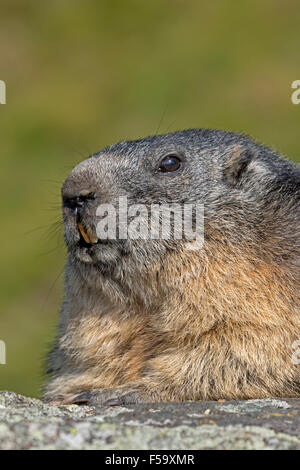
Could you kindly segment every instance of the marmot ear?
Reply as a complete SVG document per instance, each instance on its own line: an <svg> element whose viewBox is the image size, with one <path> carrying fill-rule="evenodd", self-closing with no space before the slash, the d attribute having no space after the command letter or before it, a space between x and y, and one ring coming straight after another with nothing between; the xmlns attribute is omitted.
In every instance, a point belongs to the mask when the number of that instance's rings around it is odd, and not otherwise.
<svg viewBox="0 0 300 470"><path fill-rule="evenodd" d="M236 186L240 184L242 179L247 173L250 162L254 160L256 156L256 152L249 148L242 146L239 145L232 147L230 154L225 163L223 172L224 178L228 184L232 186Z"/></svg>

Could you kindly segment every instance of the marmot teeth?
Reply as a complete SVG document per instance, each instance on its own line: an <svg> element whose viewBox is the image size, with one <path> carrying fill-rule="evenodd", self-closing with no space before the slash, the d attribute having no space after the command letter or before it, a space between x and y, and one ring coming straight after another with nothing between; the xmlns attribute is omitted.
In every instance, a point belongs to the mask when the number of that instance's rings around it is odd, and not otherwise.
<svg viewBox="0 0 300 470"><path fill-rule="evenodd" d="M93 234L91 229L88 226L84 227L81 222L77 221L77 226L85 242L89 244L97 244L98 240L99 241L98 237Z"/></svg>

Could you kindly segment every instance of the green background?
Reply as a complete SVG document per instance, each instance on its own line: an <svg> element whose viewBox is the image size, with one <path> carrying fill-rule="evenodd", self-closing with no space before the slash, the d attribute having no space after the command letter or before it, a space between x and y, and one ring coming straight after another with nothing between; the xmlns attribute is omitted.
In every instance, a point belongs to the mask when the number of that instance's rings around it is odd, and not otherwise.
<svg viewBox="0 0 300 470"><path fill-rule="evenodd" d="M1 257L0 338L7 343L7 365L0 365L0 388L37 396L42 382L43 359L54 334L62 295L62 277L65 254L60 216L60 185L70 169L83 158L109 144L120 140L191 127L214 127L245 132L296 160L300 154L300 107L291 103L291 83L300 77L299 62L300 40L299 27L300 5L299 1L163 1L122 0L92 1L26 1L1 1L0 10L0 78L7 84L7 104L0 107L1 189Z"/></svg>

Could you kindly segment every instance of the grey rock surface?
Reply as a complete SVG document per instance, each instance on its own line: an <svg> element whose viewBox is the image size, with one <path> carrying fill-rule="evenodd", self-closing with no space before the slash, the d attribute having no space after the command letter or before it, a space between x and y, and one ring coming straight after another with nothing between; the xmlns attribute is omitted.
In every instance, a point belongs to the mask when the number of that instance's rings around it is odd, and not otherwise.
<svg viewBox="0 0 300 470"><path fill-rule="evenodd" d="M71 405L65 406L48 405L36 399L29 398L10 392L0 392L0 449L95 449L118 450L149 449L153 450L202 449L300 449L300 399L268 399L241 401L213 402L198 402L134 405L123 407L96 407Z"/></svg>

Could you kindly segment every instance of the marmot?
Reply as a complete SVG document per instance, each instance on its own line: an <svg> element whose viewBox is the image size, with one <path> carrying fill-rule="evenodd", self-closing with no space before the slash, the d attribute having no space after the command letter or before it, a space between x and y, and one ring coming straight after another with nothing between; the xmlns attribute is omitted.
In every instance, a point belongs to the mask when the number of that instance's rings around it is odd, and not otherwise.
<svg viewBox="0 0 300 470"><path fill-rule="evenodd" d="M114 144L91 156L76 166L63 184L62 193L65 238L68 250L65 279L65 293L58 336L49 358L49 379L45 387L44 400L53 403L99 403L113 405L139 402L244 399L271 397L300 397L300 365L293 358L300 336L300 168L272 150L239 133L207 129L191 129ZM204 205L204 244L199 250L187 249L187 239L149 239L98 239L96 223L96 210L100 203L116 206L119 196L126 196L129 204L182 204L199 202Z"/></svg>

